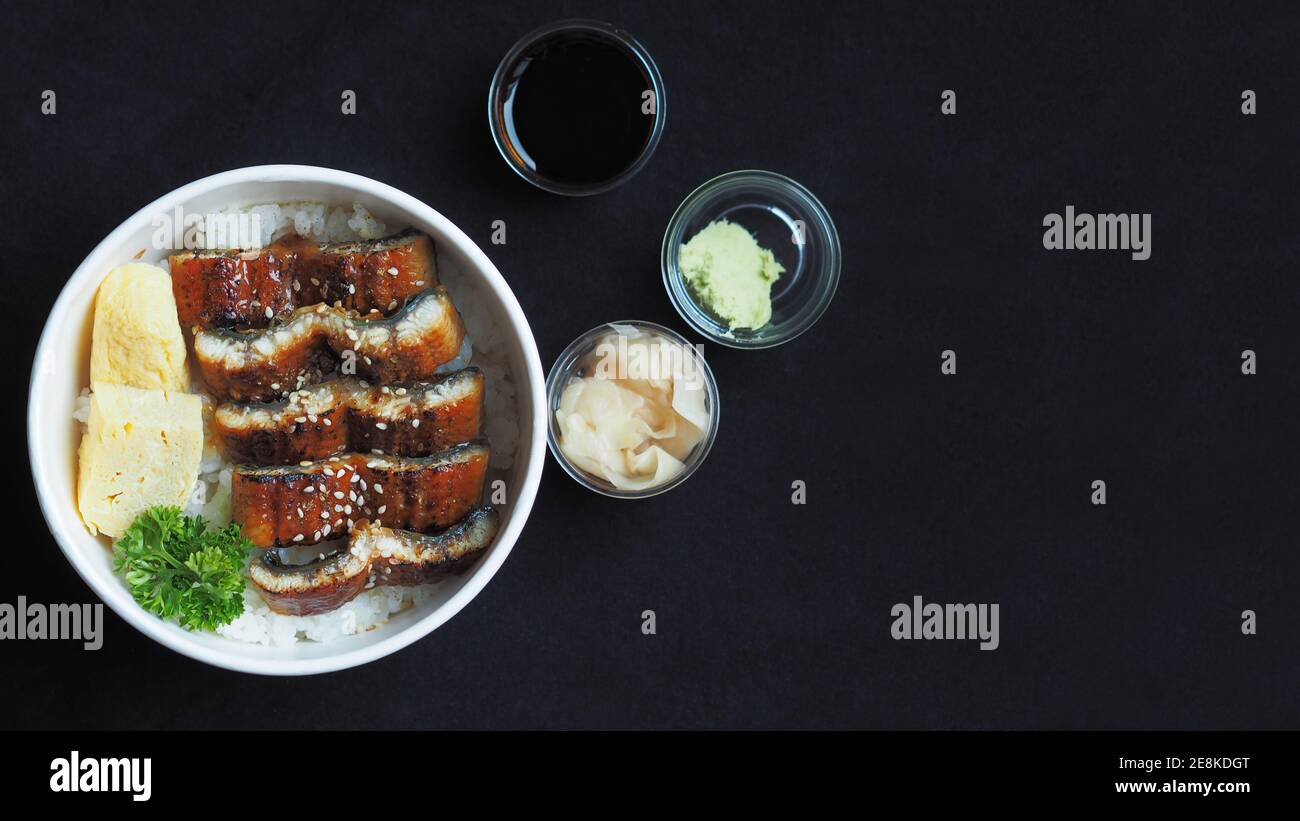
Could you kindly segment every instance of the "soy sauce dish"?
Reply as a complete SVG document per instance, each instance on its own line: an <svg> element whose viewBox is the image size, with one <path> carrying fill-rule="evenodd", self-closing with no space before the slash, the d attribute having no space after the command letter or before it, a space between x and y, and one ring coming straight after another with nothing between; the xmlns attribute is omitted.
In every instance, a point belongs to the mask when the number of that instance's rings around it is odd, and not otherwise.
<svg viewBox="0 0 1300 821"><path fill-rule="evenodd" d="M29 453L39 504L56 542L83 579L124 620L160 643L195 659L236 671L280 675L312 674L357 666L401 649L448 621L489 582L519 538L536 495L545 455L546 406L541 364L528 322L505 280L479 248L443 215L403 192L362 176L308 166L260 166L221 173L178 188L130 217L96 247L68 280L50 314L36 351L28 407ZM158 222L183 214L227 218L233 234L213 250L188 250L172 243ZM176 563L180 550L202 573Z"/></svg>
<svg viewBox="0 0 1300 821"><path fill-rule="evenodd" d="M497 68L489 87L488 114L491 134L502 157L519 176L545 191L572 196L598 194L623 184L643 168L655 151L665 128L667 113L664 85L657 66L647 50L631 34L614 25L592 20L574 19L548 24L524 36L509 50Z"/></svg>

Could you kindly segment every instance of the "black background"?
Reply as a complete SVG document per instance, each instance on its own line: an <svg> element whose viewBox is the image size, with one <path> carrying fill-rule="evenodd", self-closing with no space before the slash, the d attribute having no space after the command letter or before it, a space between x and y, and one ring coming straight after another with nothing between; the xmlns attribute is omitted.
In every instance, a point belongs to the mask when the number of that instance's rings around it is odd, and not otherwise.
<svg viewBox="0 0 1300 821"><path fill-rule="evenodd" d="M4 642L5 728L1297 728L1297 395L1297 147L1300 143L1300 15L1249 5L684 3L610 4L493 1L479 4L42 4L11 9L3 75L5 355L19 397L47 311L75 266L119 221L172 188L222 170L264 163L320 164L375 177L432 204L478 241L507 278L527 313L546 367L577 334L608 319L642 318L687 331L666 298L658 269L658 245L672 210L695 185L732 168L767 168L799 179L823 200L840 229L845 264L837 298L812 332L769 352L706 349L722 391L723 418L713 454L687 485L653 500L621 504L584 491L549 460L529 525L499 574L461 614L413 647L356 670L296 680L245 676L207 667L150 642L108 611L104 649L88 654L71 642ZM486 87L498 59L529 28L568 15L623 22L655 55L667 84L668 130L651 164L627 186L593 198L566 200L529 188L497 156L486 125ZM25 475L24 401L13 399L7 429L12 462L7 570L0 574L0 601L94 601L48 535ZM1000 602L1001 649L981 653L973 642L891 641L889 607L919 594L934 602ZM1137 263L1121 252L1045 252L1043 216L1072 204L1085 211L1153 213L1152 259ZM958 91L958 116L939 115L940 91ZM357 116L339 114L341 89L357 90ZM40 115L41 90L57 90L58 115ZM1258 612L1259 635L1240 634L1241 610ZM1258 351L1259 375L1240 374L1244 348ZM1108 482L1108 505L1089 504L1092 480ZM958 352L958 375L940 375L942 350ZM1240 114L1244 88L1258 92L1258 116ZM657 611L658 635L640 634L642 610ZM508 245L489 244L494 219L507 221ZM808 482L808 505L789 503L793 480Z"/></svg>

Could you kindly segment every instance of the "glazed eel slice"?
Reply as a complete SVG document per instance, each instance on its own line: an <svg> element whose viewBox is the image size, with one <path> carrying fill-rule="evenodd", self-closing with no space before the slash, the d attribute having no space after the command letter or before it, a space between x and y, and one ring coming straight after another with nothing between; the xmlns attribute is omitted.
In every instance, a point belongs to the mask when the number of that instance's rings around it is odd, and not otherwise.
<svg viewBox="0 0 1300 821"><path fill-rule="evenodd" d="M481 498L490 452L485 442L475 440L426 457L349 454L292 466L263 467L237 466L232 475L232 517L255 547L310 545L350 531L356 522L366 518L395 528L423 531L447 526L461 519Z"/></svg>
<svg viewBox="0 0 1300 821"><path fill-rule="evenodd" d="M392 529L367 521L358 522L352 531L345 549L301 565L284 564L276 551L267 551L250 563L249 576L269 607L277 613L304 616L332 611L372 586L412 586L437 581L451 574L465 571L492 542L499 528L499 515L491 506L474 508L462 521L438 533L428 534Z"/></svg>
<svg viewBox="0 0 1300 821"><path fill-rule="evenodd" d="M317 382L338 363L375 383L432 380L438 367L456 357L464 337L464 327L447 291L440 286L420 292L393 316L367 320L345 310L322 305L298 309L282 324L258 331L200 330L194 336L194 356L209 391L220 400L267 402L286 397L294 391Z"/></svg>
<svg viewBox="0 0 1300 821"><path fill-rule="evenodd" d="M484 376L478 367L469 367L432 381L368 387L356 378L343 378L295 391L284 402L261 404L223 402L214 409L212 430L228 462L263 465L283 465L326 458L346 451L371 452L377 449L394 456L425 456L478 437L482 423Z"/></svg>
<svg viewBox="0 0 1300 821"><path fill-rule="evenodd" d="M276 318L303 306L325 303L367 314L371 310L389 313L411 295L438 284L436 258L433 241L423 233L410 231L371 241L319 245L294 235L258 250L204 250L171 255L170 260L174 296L181 325L186 328L266 327Z"/></svg>

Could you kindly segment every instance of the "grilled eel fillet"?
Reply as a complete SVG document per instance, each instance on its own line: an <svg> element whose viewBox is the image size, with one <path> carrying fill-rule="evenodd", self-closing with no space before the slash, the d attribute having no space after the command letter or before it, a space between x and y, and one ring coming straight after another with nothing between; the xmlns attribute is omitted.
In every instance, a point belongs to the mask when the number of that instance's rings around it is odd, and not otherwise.
<svg viewBox="0 0 1300 821"><path fill-rule="evenodd" d="M397 528L421 531L445 527L461 519L481 499L490 450L484 441L462 444L428 457L397 457L354 453L293 466L259 467L236 466L232 479L232 520L241 526L244 534L256 547L311 545L351 530L357 520L368 519Z"/></svg>
<svg viewBox="0 0 1300 821"><path fill-rule="evenodd" d="M384 527L368 521L359 522L350 534L347 549L302 565L285 565L275 551L268 551L252 562L249 568L249 576L272 611L284 614L304 616L328 612L353 599L365 589L378 585L411 586L436 581L454 572L463 572L491 543L499 529L499 515L491 506L474 508L461 522L441 532L429 535Z"/></svg>
<svg viewBox="0 0 1300 821"><path fill-rule="evenodd" d="M264 404L222 403L213 411L213 432L228 462L264 465L283 465L326 458L347 451L370 452L377 450L395 456L425 456L478 437L481 425L484 378L480 368L469 367L428 383L420 382L386 386L366 386L357 378L342 378L293 392L285 402Z"/></svg>
<svg viewBox="0 0 1300 821"><path fill-rule="evenodd" d="M267 402L282 398L306 385L316 383L339 362L355 364L356 373L377 383L431 380L439 366L455 358L464 338L464 327L447 291L441 286L420 292L397 313L387 318L363 319L347 311L321 304L298 309L283 324L256 331L235 331L227 329L199 330L194 337L194 357L210 392L218 399Z"/></svg>
<svg viewBox="0 0 1300 821"><path fill-rule="evenodd" d="M364 313L374 310L390 312L411 295L438 284L434 242L423 233L408 231L373 241L319 245L295 236L276 242L264 249L251 251L231 250L197 251L171 255L170 260L174 295L180 322L185 328L266 327L276 318L303 306L325 303Z"/></svg>

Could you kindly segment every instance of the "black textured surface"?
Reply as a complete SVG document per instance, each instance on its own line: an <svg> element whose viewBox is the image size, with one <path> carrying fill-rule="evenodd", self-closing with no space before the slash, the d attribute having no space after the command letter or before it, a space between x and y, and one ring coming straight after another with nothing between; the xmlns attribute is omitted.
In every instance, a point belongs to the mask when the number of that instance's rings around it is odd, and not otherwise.
<svg viewBox="0 0 1300 821"><path fill-rule="evenodd" d="M507 277L530 319L546 366L576 334L603 321L636 316L686 330L667 300L658 271L659 240L672 210L694 186L727 169L761 167L794 176L822 198L841 230L845 264L838 296L815 330L774 351L707 350L722 389L723 420L713 454L687 486L650 501L620 504L585 492L549 461L529 526L496 579L457 617L412 648L357 670L300 680L240 676L179 657L107 614L105 648L92 654L62 642L4 642L5 727L503 727L1300 728L1296 554L1297 258L1298 16L1224 4L1097 9L1091 4L668 3L613 5L495 1L481 4L368 4L362 18L347 4L33 6L9 13L11 52L3 80L5 348L19 396L44 317L67 276L103 236L142 205L184 183L224 169L281 161L343 168L393 184L439 209L477 240ZM486 128L485 91L496 62L518 36L546 20L578 14L624 22L656 56L668 87L668 130L651 164L626 187L591 199L565 200L529 188L498 157ZM22 468L12 471L7 569L0 577L0 602L94 600L50 539ZM1043 251L1041 218L1070 203L1083 210L1153 212L1153 257ZM930 601L1000 602L1001 649L981 653L972 643L891 641L889 607L918 594ZM11 401L10 453L26 454L21 399ZM939 93L958 90L958 116L939 116ZM341 89L358 91L358 115L339 115ZM1239 612L1258 611L1259 635L1240 635ZM959 374L940 376L940 351L957 350ZM1108 481L1108 505L1089 504L1091 480ZM1259 93L1259 115L1239 113L1243 88ZM1258 351L1259 375L1240 374L1242 349ZM58 91L58 115L39 115L44 88ZM509 245L489 245L494 219L507 221ZM792 480L808 482L808 505L789 504ZM658 636L640 635L642 610L657 611Z"/></svg>

